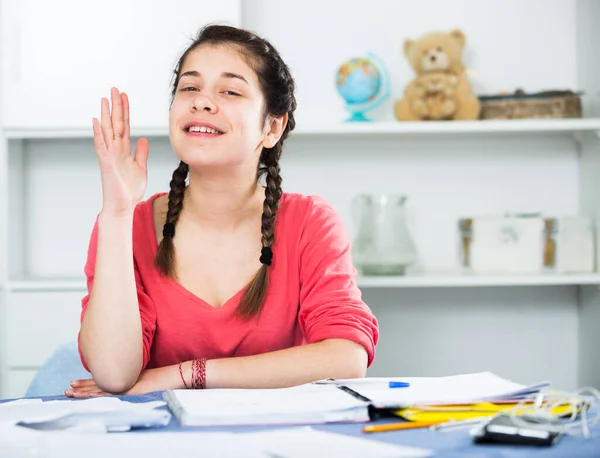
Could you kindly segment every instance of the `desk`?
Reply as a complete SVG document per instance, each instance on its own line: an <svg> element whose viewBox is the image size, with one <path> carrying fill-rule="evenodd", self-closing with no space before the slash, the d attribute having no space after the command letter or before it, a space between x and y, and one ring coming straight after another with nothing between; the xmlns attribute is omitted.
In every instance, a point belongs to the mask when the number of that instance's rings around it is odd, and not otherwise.
<svg viewBox="0 0 600 458"><path fill-rule="evenodd" d="M404 445L426 448L435 451L435 457L462 458L519 458L523 457L560 458L580 458L600 457L600 422L592 429L592 437L587 440L579 437L565 436L556 445L546 448L503 446L474 445L467 429L443 432L433 432L426 429L421 429L365 434L361 431L363 424L340 424L318 425L312 426L316 429L362 437ZM199 431L232 431L239 432L254 431L280 428L275 427L198 428L194 427L181 428L174 416L167 428L134 431L126 434L142 434L152 431L188 432ZM133 402L144 402L162 400L162 392L157 392L139 396L120 396L121 399ZM61 400L70 399L63 396L53 396L41 398L45 400ZM394 420L379 420L375 423L384 423Z"/></svg>

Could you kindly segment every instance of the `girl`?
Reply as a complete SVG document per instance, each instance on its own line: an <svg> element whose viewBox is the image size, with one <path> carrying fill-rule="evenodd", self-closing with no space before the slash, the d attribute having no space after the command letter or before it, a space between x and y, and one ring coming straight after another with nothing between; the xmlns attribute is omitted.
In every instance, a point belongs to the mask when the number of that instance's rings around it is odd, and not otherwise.
<svg viewBox="0 0 600 458"><path fill-rule="evenodd" d="M146 189L148 142L140 138L133 157L130 153L129 110L127 95L111 89L112 110L107 99L102 99L100 120L93 120L94 142L101 169L103 204L92 233L85 267L89 293L83 298L79 344L82 362L94 379L73 381L65 395L79 398L115 393L136 394L178 388L267 388L292 386L320 379L362 377L373 360L379 327L355 282L349 242L339 215L322 198L282 192L279 162L284 141L295 125L294 82L285 63L269 42L243 29L215 25L204 28L179 60L175 72L169 120L171 145L181 162L173 174L168 193L158 193L142 201Z"/></svg>

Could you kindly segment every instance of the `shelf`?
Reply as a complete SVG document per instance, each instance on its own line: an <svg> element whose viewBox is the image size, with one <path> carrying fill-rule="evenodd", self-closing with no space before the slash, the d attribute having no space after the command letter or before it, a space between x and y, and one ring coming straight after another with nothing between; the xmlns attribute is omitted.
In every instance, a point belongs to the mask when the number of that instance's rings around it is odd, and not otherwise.
<svg viewBox="0 0 600 458"><path fill-rule="evenodd" d="M581 119L538 119L504 120L452 121L406 122L365 122L298 125L296 130L292 132L291 137L354 135L437 135L468 134L540 133L544 132L575 133L590 131L600 135L600 118L583 118ZM4 133L7 139L88 138L92 138L92 126L88 128L60 129L5 129ZM132 128L132 136L157 137L168 137L168 128Z"/></svg>
<svg viewBox="0 0 600 458"><path fill-rule="evenodd" d="M359 276L357 280L358 286L362 288L400 288L441 287L475 287L498 286L533 286L556 285L600 285L600 273L584 274L567 274L515 275L481 275L450 273L431 273L402 276ZM8 282L6 290L13 292L67 292L72 291L83 292L87 291L85 280L73 279L30 279L28 280L15 280Z"/></svg>
<svg viewBox="0 0 600 458"><path fill-rule="evenodd" d="M58 292L79 291L83 292L87 291L87 288L85 280L75 279L28 279L26 280L13 280L8 282L6 286L7 291L14 292Z"/></svg>
<svg viewBox="0 0 600 458"><path fill-rule="evenodd" d="M293 134L302 136L315 135L362 135L377 134L400 135L439 134L476 134L499 133L513 133L560 132L569 133L589 131L600 132L600 118L591 118L589 119L539 119L505 120L453 121L409 122L385 122L347 123L300 126Z"/></svg>
<svg viewBox="0 0 600 458"><path fill-rule="evenodd" d="M475 287L498 286L533 286L556 285L600 285L600 273L582 274L550 274L528 275L523 274L505 275L483 275L452 273L442 273L438 274L430 273L428 274L418 274L402 276L366 276L358 277L358 285L362 288L402 288L435 287Z"/></svg>
<svg viewBox="0 0 600 458"><path fill-rule="evenodd" d="M85 128L55 129L49 128L21 129L16 129L10 128L4 129L4 136L8 139L19 139L23 140L32 139L53 139L76 138L86 138L93 139L93 134L91 124L89 128ZM131 133L132 137L167 137L169 133L168 128L142 128L132 129Z"/></svg>

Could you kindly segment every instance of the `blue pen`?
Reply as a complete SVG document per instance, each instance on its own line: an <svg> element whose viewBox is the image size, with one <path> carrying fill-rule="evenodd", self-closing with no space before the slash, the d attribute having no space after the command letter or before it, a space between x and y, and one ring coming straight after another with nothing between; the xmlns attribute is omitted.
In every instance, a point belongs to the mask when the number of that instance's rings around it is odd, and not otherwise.
<svg viewBox="0 0 600 458"><path fill-rule="evenodd" d="M410 383L406 382L396 381L390 381L389 384L389 388L403 388L410 387Z"/></svg>

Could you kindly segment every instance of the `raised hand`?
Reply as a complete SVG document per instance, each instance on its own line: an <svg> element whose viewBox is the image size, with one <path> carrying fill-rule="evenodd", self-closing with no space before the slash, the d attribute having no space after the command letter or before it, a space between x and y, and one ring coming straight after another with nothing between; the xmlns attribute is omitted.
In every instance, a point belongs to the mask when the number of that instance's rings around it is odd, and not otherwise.
<svg viewBox="0 0 600 458"><path fill-rule="evenodd" d="M101 120L93 119L94 144L100 164L103 199L102 212L117 215L133 211L134 207L144 196L147 184L147 171L148 141L142 137L137 143L134 156L131 155L129 112L129 102L126 94L120 92L115 88L111 88L112 112L108 99L102 97L101 104Z"/></svg>

